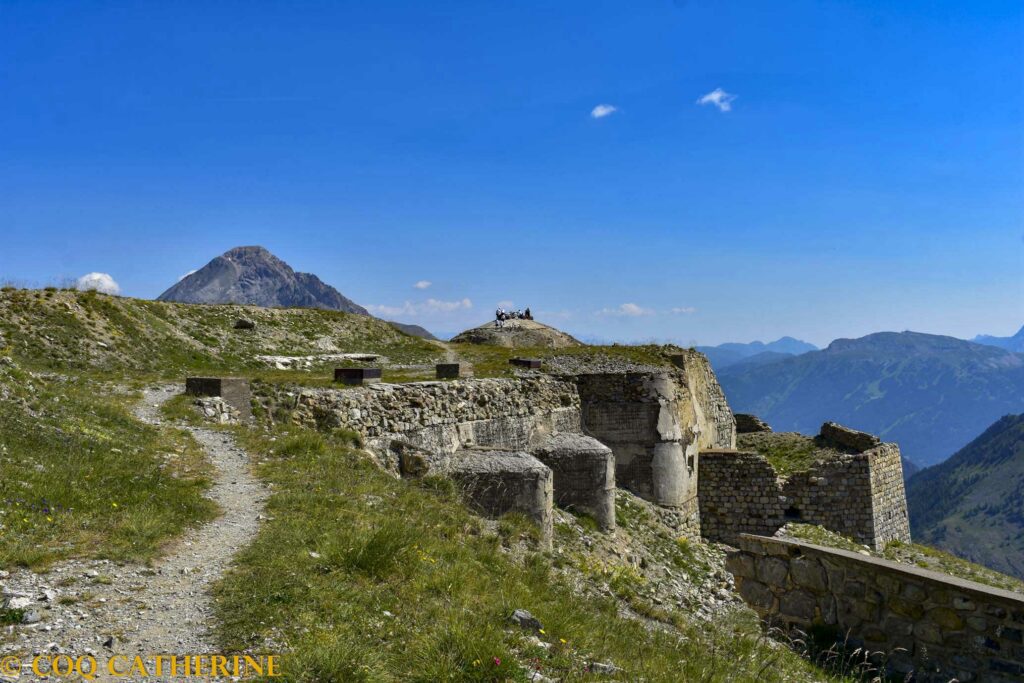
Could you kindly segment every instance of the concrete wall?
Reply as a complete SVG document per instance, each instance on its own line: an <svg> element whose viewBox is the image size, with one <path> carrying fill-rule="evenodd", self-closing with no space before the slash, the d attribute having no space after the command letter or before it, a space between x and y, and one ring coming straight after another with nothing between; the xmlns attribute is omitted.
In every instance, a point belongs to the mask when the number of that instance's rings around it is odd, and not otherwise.
<svg viewBox="0 0 1024 683"><path fill-rule="evenodd" d="M834 627L837 636L853 647L863 647L885 662L890 672L903 676L913 671L915 681L1020 681L1024 676L1024 596L914 567L840 550L825 548L795 541L744 535L739 538L740 549L728 555L726 567L735 576L740 594L768 623L805 630L816 624Z"/></svg>
<svg viewBox="0 0 1024 683"><path fill-rule="evenodd" d="M879 550L892 540L910 541L910 534L899 448L894 444L882 444L864 453L842 455L821 463L807 471L793 474L786 478L778 477L765 457L757 453L730 451L705 451L701 453L699 479L699 498L702 533L708 538L732 543L740 533L771 535L788 521L796 521L819 525Z"/></svg>

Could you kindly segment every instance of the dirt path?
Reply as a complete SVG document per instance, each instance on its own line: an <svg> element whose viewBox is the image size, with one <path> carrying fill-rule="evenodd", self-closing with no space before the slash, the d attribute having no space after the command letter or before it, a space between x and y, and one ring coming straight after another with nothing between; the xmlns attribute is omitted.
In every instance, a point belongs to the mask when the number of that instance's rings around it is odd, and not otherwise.
<svg viewBox="0 0 1024 683"><path fill-rule="evenodd" d="M37 614L40 620L33 625L13 627L13 640L0 639L0 653L21 654L24 666L34 655L51 652L76 656L93 655L105 670L107 658L114 655L197 654L217 652L210 633L213 615L210 588L229 566L233 555L255 538L267 491L251 472L247 453L238 447L230 435L204 428L186 427L204 449L217 474L207 495L219 505L223 514L210 523L186 533L168 554L149 567L132 564L119 565L108 561L71 561L61 563L44 575L22 570L5 577L0 573L0 582L18 605ZM182 390L180 385L148 388L134 414L143 421L155 425L161 424L159 405ZM35 674L23 670L22 680L35 680ZM95 681L127 680L99 675ZM150 676L149 681L170 680Z"/></svg>

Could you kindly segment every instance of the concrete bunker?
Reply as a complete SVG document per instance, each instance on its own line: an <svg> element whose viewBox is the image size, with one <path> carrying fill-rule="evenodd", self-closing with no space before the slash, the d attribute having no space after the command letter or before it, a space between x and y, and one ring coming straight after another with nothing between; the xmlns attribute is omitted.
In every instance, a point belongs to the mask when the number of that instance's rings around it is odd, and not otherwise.
<svg viewBox="0 0 1024 683"><path fill-rule="evenodd" d="M616 527L615 510L615 460L611 449L593 438L578 434L560 433L551 436L532 450L533 455L552 470L554 479L554 500L560 507L579 510L593 517L602 531L610 531Z"/></svg>
<svg viewBox="0 0 1024 683"><path fill-rule="evenodd" d="M451 460L447 473L460 487L468 503L483 515L494 518L510 512L520 512L530 517L540 528L542 546L551 549L553 530L553 471L537 459L525 452L484 449L472 449L457 452Z"/></svg>

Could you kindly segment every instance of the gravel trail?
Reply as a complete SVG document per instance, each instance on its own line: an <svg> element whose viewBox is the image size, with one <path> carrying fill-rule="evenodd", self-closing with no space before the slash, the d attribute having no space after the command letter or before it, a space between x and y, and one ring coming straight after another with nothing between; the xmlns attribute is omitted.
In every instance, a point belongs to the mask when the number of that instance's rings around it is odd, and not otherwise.
<svg viewBox="0 0 1024 683"><path fill-rule="evenodd" d="M35 654L64 653L73 657L93 655L101 665L97 681L133 679L104 676L107 659L115 655L151 657L160 653L188 655L217 653L211 634L213 611L210 589L228 567L234 554L252 541L258 530L259 520L267 495L266 487L252 474L248 454L236 445L231 435L205 428L186 427L202 446L215 471L213 484L206 495L220 506L221 515L209 523L188 532L173 545L169 553L148 566L102 561L65 561L41 575L24 569L0 575L0 586L13 606L34 613L35 623L6 627L0 639L0 654L20 655L23 667L21 680L37 679L27 666ZM162 423L158 406L182 390L180 384L147 388L134 414L142 421L155 425ZM173 680L150 676L148 681Z"/></svg>

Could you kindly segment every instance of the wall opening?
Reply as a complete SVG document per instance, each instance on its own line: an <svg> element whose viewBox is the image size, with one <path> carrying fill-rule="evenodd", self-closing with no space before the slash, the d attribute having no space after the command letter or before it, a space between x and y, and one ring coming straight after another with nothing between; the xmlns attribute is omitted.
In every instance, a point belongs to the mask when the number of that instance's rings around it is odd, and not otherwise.
<svg viewBox="0 0 1024 683"><path fill-rule="evenodd" d="M802 520L802 513L798 508L794 506L789 506L784 512L784 518L791 521L794 520Z"/></svg>

